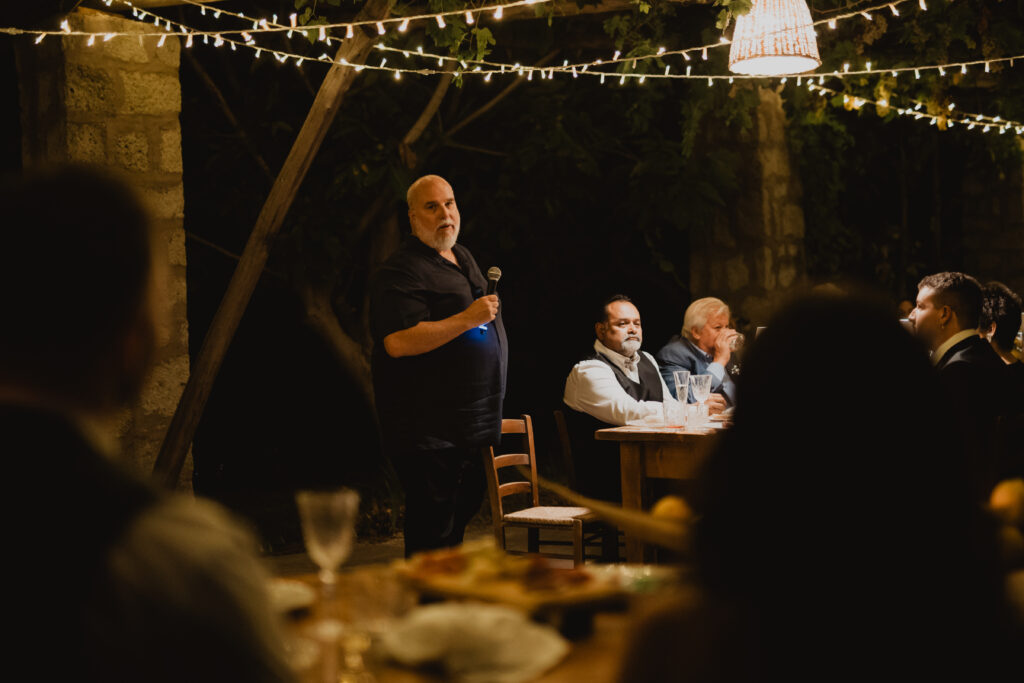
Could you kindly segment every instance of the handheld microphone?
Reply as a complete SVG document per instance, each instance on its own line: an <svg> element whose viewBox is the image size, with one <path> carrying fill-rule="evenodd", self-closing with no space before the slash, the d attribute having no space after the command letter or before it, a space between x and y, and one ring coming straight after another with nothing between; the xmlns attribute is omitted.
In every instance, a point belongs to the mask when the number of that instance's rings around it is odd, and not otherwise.
<svg viewBox="0 0 1024 683"><path fill-rule="evenodd" d="M498 281L501 277L502 273L499 267L493 266L487 270L488 285L487 286L486 295L490 295L495 294Z"/></svg>

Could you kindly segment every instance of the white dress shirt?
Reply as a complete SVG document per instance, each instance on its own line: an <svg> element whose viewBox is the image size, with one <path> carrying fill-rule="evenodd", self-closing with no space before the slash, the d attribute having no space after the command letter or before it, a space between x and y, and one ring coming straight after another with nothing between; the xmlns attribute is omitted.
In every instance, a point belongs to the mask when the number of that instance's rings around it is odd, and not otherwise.
<svg viewBox="0 0 1024 683"><path fill-rule="evenodd" d="M575 364L566 381L563 401L569 408L586 413L603 422L618 426L626 425L628 421L643 419L649 415L662 415L662 401L639 401L633 398L622 388L613 371L603 360L589 359ZM639 382L639 373L637 367L641 353L657 367L657 363L650 354L640 351L634 356L631 370L626 368L627 357L610 350L596 339L593 349L610 360L634 382ZM663 396L667 400L673 400L664 381L658 373Z"/></svg>

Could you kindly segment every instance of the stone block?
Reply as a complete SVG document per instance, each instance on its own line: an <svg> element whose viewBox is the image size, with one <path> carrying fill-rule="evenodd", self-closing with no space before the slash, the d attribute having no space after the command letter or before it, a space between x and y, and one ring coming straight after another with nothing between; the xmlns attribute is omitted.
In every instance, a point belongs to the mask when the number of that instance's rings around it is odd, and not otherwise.
<svg viewBox="0 0 1024 683"><path fill-rule="evenodd" d="M167 283L167 300L172 306L185 303L187 299L187 289L184 269L180 268L171 268Z"/></svg>
<svg viewBox="0 0 1024 683"><path fill-rule="evenodd" d="M181 108L181 90L177 73L151 73L123 72L121 76L124 93L124 101L120 111L124 113L137 114L178 114Z"/></svg>
<svg viewBox="0 0 1024 683"><path fill-rule="evenodd" d="M157 365L153 370L141 398L141 407L144 414L154 414L170 417L174 412L189 376L189 359L187 354L182 354Z"/></svg>
<svg viewBox="0 0 1024 683"><path fill-rule="evenodd" d="M726 261L725 266L726 284L729 292L735 292L750 283L750 272L741 254Z"/></svg>
<svg viewBox="0 0 1024 683"><path fill-rule="evenodd" d="M101 43L104 54L111 59L124 62L141 64L149 62L150 57L144 43L148 39L138 35L125 35L113 37L110 41Z"/></svg>
<svg viewBox="0 0 1024 683"><path fill-rule="evenodd" d="M181 173L183 169L182 154L182 143L180 129L165 129L160 132L160 169L164 171L175 173Z"/></svg>
<svg viewBox="0 0 1024 683"><path fill-rule="evenodd" d="M68 156L70 160L90 163L103 164L106 160L106 155L104 137L104 131L98 126L86 124L78 124L70 123L68 127Z"/></svg>
<svg viewBox="0 0 1024 683"><path fill-rule="evenodd" d="M187 264L185 237L185 231L179 225L176 229L170 230L168 236L167 256L168 262L172 266L186 266Z"/></svg>
<svg viewBox="0 0 1024 683"><path fill-rule="evenodd" d="M104 69L82 64L67 64L66 69L66 106L69 113L105 114L114 113L118 108L119 98L114 79L110 73Z"/></svg>
<svg viewBox="0 0 1024 683"><path fill-rule="evenodd" d="M169 67L173 67L175 70L179 67L180 59L181 39L177 36L169 36L162 46L156 46L155 51L156 61ZM152 39L158 42L157 38Z"/></svg>
<svg viewBox="0 0 1024 683"><path fill-rule="evenodd" d="M117 136L113 144L113 151L116 164L129 170L138 171L145 171L149 169L149 145L146 134L139 132L132 132Z"/></svg>
<svg viewBox="0 0 1024 683"><path fill-rule="evenodd" d="M161 188L144 188L140 190L140 194L152 217L156 219L171 219L184 218L184 201L182 184L179 184L171 187Z"/></svg>

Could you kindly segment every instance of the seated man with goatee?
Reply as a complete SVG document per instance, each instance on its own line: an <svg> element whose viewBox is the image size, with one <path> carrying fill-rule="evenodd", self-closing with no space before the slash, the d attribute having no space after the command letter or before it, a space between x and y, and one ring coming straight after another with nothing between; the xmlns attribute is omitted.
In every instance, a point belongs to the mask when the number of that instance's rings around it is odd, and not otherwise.
<svg viewBox="0 0 1024 683"><path fill-rule="evenodd" d="M596 442L593 437L595 430L612 426L622 426L631 421L661 414L663 400L673 400L660 374L657 363L651 355L641 351L642 329L639 311L629 298L623 295L614 295L603 305L595 325L594 352L574 366L566 381L563 400L570 409L566 416L573 442L574 457L578 488L585 494L608 500L621 500L617 443L612 442Z"/></svg>

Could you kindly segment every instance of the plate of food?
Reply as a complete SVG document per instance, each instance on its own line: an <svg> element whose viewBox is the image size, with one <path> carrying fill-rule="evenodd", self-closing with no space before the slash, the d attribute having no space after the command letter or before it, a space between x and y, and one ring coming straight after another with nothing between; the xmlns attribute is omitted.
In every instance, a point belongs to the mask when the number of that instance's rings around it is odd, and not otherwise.
<svg viewBox="0 0 1024 683"><path fill-rule="evenodd" d="M511 555L495 547L492 541L419 554L399 565L398 572L413 589L425 596L447 599L470 599L509 605L533 614L556 608L582 607L621 603L627 594L618 582L590 571L586 567L570 568L557 566L547 558L531 555Z"/></svg>

